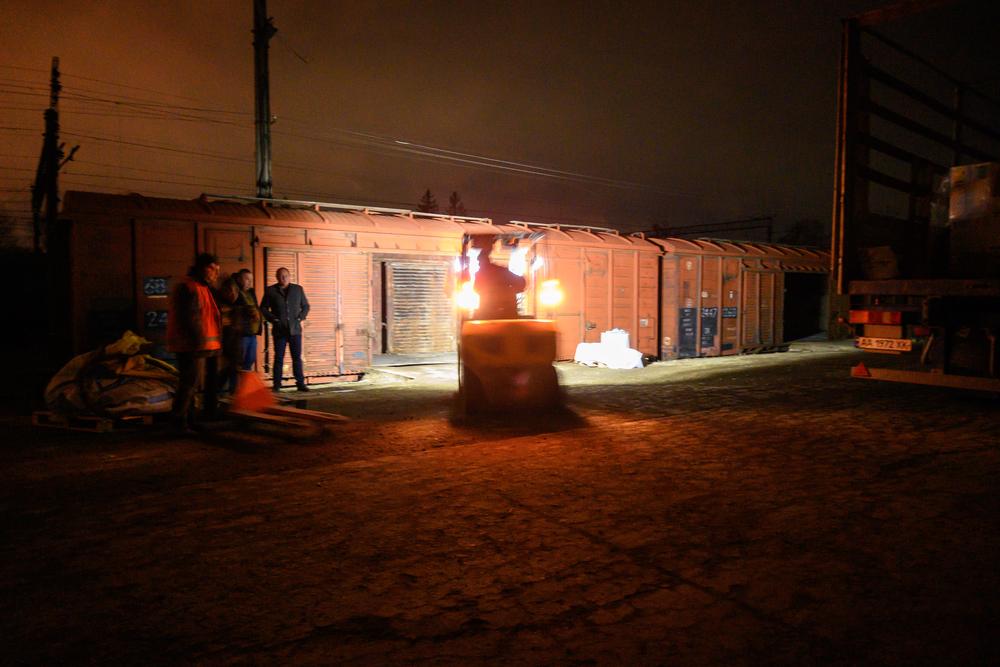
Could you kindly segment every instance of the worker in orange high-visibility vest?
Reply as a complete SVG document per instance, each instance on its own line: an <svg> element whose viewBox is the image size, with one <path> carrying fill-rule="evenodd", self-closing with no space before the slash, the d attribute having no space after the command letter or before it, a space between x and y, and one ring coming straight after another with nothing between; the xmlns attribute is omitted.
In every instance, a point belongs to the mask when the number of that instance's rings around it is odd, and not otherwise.
<svg viewBox="0 0 1000 667"><path fill-rule="evenodd" d="M175 429L181 432L191 431L196 425L191 406L199 379L204 378L204 397L203 410L209 418L214 417L217 403L218 358L221 352L221 335L222 329L220 312L211 290L219 276L220 267L217 256L204 252L197 256L187 275L176 284L171 295L168 318L167 335L167 349L176 354L179 374L179 384L173 401L172 416Z"/></svg>

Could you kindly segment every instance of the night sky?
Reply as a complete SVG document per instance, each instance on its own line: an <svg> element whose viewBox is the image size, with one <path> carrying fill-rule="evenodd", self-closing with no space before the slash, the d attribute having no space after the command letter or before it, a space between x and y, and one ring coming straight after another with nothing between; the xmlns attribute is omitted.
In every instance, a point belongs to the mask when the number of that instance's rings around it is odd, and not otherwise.
<svg viewBox="0 0 1000 667"><path fill-rule="evenodd" d="M271 44L274 196L413 208L428 187L444 208L450 193L458 190L470 214L510 219L607 225L629 230L774 214L780 229L799 219L829 220L834 146L835 96L841 17L886 4L877 1L586 3L405 3L269 0L269 10L279 31ZM65 142L81 146L76 161L63 170L62 187L190 198L203 192L254 194L252 0L210 2L7 0L0 11L0 36L6 53L0 66L0 106L5 112L0 153L0 196L8 213L23 212L40 145L50 57L60 55L65 91L61 108ZM916 44L961 79L982 77L984 57L962 31L984 31L987 22L972 19L970 2L887 27L886 34L920 37L935 24L953 39Z"/></svg>

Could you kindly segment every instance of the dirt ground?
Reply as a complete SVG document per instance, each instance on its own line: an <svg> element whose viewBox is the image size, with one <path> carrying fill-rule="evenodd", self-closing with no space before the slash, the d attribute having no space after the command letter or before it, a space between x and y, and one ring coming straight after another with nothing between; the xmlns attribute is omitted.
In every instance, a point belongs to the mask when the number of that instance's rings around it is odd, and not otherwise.
<svg viewBox="0 0 1000 667"><path fill-rule="evenodd" d="M664 362L628 372L559 365L568 410L548 415L515 414L484 421L457 420L451 415L454 366L398 367L372 373L360 384L331 386L309 395L308 407L351 417L319 438L236 422L221 422L201 437L177 439L155 426L100 435L33 429L25 416L3 418L0 496L0 626L5 664L609 664L998 664L1000 399L970 393L850 379L847 370L865 356L838 343L811 342L782 354Z"/></svg>

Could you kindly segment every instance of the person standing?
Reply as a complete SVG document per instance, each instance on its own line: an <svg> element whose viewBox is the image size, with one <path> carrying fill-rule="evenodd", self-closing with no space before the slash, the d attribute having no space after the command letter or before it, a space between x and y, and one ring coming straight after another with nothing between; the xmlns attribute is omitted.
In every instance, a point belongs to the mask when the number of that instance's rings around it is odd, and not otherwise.
<svg viewBox="0 0 1000 667"><path fill-rule="evenodd" d="M518 319L516 295L526 289L526 279L491 261L492 244L482 247L478 258L479 268L474 278L474 287L480 298L480 306L475 312L476 319Z"/></svg>
<svg viewBox="0 0 1000 667"><path fill-rule="evenodd" d="M237 374L242 366L241 343L242 333L241 312L239 308L239 301L240 291L237 282L237 274L234 273L219 286L214 295L221 314L222 332L222 346L218 376L219 378L220 392L234 393L236 388Z"/></svg>
<svg viewBox="0 0 1000 667"><path fill-rule="evenodd" d="M169 304L167 328L167 349L176 354L180 381L174 397L171 415L175 430L189 432L194 423L191 407L198 382L204 377L204 411L209 418L214 416L217 400L217 360L221 350L222 326L220 312L212 293L212 288L218 278L220 269L217 257L209 253L200 253L184 278L175 285Z"/></svg>
<svg viewBox="0 0 1000 667"><path fill-rule="evenodd" d="M241 371L252 371L256 362L257 354L257 338L262 332L262 317L253 285L253 274L249 269L243 268L236 275L236 283L239 289L238 304L239 314L238 318L242 328L241 345Z"/></svg>
<svg viewBox="0 0 1000 667"><path fill-rule="evenodd" d="M271 324L274 343L273 386L275 392L281 388L284 358L286 347L290 350L297 391L303 392L310 391L305 383L301 356L302 334L302 324L309 312L310 306L303 289L300 285L291 283L290 274L287 268L281 267L276 272L277 283L268 287L260 304L260 309L265 319Z"/></svg>

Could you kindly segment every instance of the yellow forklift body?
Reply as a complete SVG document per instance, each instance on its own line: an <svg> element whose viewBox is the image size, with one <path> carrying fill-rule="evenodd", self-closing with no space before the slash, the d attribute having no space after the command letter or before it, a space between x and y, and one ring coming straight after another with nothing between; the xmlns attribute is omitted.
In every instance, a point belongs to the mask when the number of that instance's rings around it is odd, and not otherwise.
<svg viewBox="0 0 1000 667"><path fill-rule="evenodd" d="M499 320L468 320L462 323L461 338L461 361L462 365L461 390L467 412L490 412L508 408L531 409L548 409L561 403L557 377L553 364L556 356L556 325L550 320L518 319Z"/></svg>

